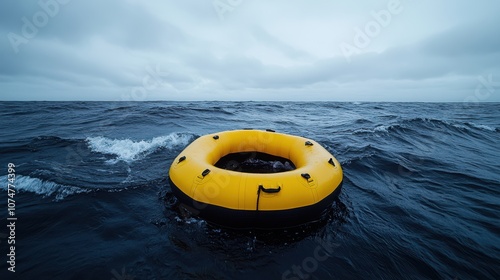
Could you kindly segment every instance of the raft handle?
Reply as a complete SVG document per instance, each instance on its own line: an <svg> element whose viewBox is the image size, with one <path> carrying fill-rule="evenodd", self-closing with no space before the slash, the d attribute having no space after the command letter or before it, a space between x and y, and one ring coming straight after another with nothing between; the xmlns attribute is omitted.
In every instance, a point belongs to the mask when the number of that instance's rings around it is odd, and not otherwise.
<svg viewBox="0 0 500 280"><path fill-rule="evenodd" d="M305 146L313 146L313 143L310 141L306 141L305 144Z"/></svg>
<svg viewBox="0 0 500 280"><path fill-rule="evenodd" d="M280 191L281 189L281 188L279 185L278 188L266 188L262 186L264 185L259 185L259 191L261 190L266 193L276 193Z"/></svg>
<svg viewBox="0 0 500 280"><path fill-rule="evenodd" d="M307 173L302 173L301 176L307 180L308 180L312 177Z"/></svg>
<svg viewBox="0 0 500 280"><path fill-rule="evenodd" d="M201 176L204 177L206 176L211 172L210 169L206 169L202 172Z"/></svg>
<svg viewBox="0 0 500 280"><path fill-rule="evenodd" d="M266 129L267 132L275 132L275 130L270 129Z"/></svg>
<svg viewBox="0 0 500 280"><path fill-rule="evenodd" d="M185 160L186 160L186 156L183 156L179 158L178 163L180 163Z"/></svg>
<svg viewBox="0 0 500 280"><path fill-rule="evenodd" d="M279 185L278 188L271 188L265 189L263 185L259 185L259 187L257 193L256 210L257 212L259 209L259 203L261 190L262 191L266 193L278 193L281 189L281 187Z"/></svg>
<svg viewBox="0 0 500 280"><path fill-rule="evenodd" d="M218 140L219 138L219 136L218 135L214 135L213 138L214 140Z"/></svg>
<svg viewBox="0 0 500 280"><path fill-rule="evenodd" d="M334 166L335 167L336 166L332 158L330 158L328 162L330 164Z"/></svg>

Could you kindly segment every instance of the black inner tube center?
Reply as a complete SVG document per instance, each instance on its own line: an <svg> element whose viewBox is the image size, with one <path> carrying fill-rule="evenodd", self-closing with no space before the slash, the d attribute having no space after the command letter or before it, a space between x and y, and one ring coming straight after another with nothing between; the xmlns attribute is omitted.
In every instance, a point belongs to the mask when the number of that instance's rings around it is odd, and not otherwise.
<svg viewBox="0 0 500 280"><path fill-rule="evenodd" d="M288 159L260 152L246 152L242 153L235 153L229 154L219 159L215 165L216 167L228 170L247 173L275 173L284 172L296 169L295 165Z"/></svg>

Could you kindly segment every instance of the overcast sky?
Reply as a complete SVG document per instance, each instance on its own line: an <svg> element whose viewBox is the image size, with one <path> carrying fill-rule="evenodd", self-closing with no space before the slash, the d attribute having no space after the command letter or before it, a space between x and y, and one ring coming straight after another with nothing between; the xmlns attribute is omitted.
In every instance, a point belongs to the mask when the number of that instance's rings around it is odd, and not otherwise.
<svg viewBox="0 0 500 280"><path fill-rule="evenodd" d="M123 0L29 0L24 1L2 0L0 6L0 100L296 100L357 101L500 101L500 0L471 1L467 0L369 0L362 1L306 0L206 0L153 0L145 1Z"/></svg>

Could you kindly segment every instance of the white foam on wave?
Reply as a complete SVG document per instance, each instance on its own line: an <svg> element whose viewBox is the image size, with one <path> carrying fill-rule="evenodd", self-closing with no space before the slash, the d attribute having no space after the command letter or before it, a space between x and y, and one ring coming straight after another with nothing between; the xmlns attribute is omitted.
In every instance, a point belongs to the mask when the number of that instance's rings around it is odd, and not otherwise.
<svg viewBox="0 0 500 280"><path fill-rule="evenodd" d="M204 225L206 221L192 217L180 218L182 217L176 216L175 215L175 220L180 223L191 224L196 224L200 226Z"/></svg>
<svg viewBox="0 0 500 280"><path fill-rule="evenodd" d="M78 187L62 185L49 181L45 181L37 178L33 178L29 176L17 175L15 178L14 184L16 192L29 192L48 197L54 196L54 201L59 201L70 195L81 193L88 193L90 190L83 189ZM0 184L1 189L7 191L8 185L6 184ZM0 181L7 182L7 176L0 176Z"/></svg>
<svg viewBox="0 0 500 280"><path fill-rule="evenodd" d="M453 127L463 130L468 130L470 129L466 126L462 124L453 124Z"/></svg>
<svg viewBox="0 0 500 280"><path fill-rule="evenodd" d="M381 125L374 128L375 133L376 132L388 132L388 129L391 127L389 126Z"/></svg>
<svg viewBox="0 0 500 280"><path fill-rule="evenodd" d="M477 124L470 122L463 124L453 124L454 127L465 130L470 130L472 126L472 128L475 128L481 130L490 131L494 132L497 131L496 128L491 127L486 125Z"/></svg>
<svg viewBox="0 0 500 280"><path fill-rule="evenodd" d="M472 126L479 129L490 131L496 131L496 129L489 126L485 125L470 123L468 123Z"/></svg>
<svg viewBox="0 0 500 280"><path fill-rule="evenodd" d="M112 139L100 136L87 138L86 141L90 149L94 152L116 156L114 160L107 161L110 163L115 163L119 161L132 162L142 158L152 153L159 148L172 148L178 146L186 146L191 141L192 137L191 135L175 133L164 136L156 137L150 140L146 140L134 141L130 139Z"/></svg>
<svg viewBox="0 0 500 280"><path fill-rule="evenodd" d="M378 133L376 132L388 133L391 128L393 128L393 126L391 125L379 125L372 129L368 129L364 128L358 129L354 131L354 134L361 133L359 134L368 133Z"/></svg>

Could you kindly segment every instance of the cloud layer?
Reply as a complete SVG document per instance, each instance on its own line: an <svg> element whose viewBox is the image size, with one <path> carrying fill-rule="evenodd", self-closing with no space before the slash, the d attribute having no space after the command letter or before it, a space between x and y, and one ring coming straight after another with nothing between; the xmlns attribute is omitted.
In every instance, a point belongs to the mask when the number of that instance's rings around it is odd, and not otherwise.
<svg viewBox="0 0 500 280"><path fill-rule="evenodd" d="M312 2L279 0L275 1L224 0L206 1L152 1L40 0L36 1L3 1L0 5L0 88L1 100L317 100L352 101L500 101L500 37L498 32L500 1L482 0L481 5L463 0L430 1L394 0L354 2L321 0Z"/></svg>

